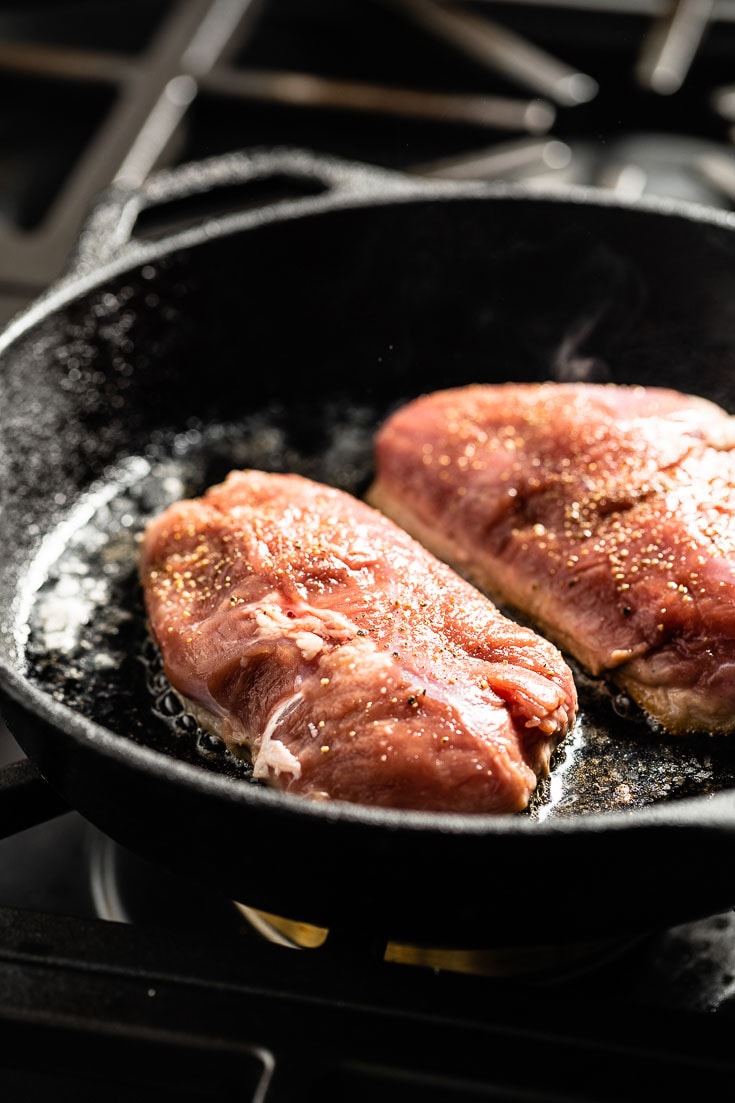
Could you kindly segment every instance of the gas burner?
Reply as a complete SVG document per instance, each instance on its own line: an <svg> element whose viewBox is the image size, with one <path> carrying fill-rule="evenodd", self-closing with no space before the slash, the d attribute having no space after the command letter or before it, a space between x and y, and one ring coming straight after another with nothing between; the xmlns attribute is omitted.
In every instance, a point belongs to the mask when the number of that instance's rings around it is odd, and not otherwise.
<svg viewBox="0 0 735 1103"><path fill-rule="evenodd" d="M94 916L107 922L146 929L173 930L235 940L241 948L256 953L263 945L279 949L293 962L292 954L330 964L350 962L369 969L371 963L407 967L409 972L475 977L491 984L515 985L528 992L554 991L566 998L584 993L591 1001L608 1000L712 1011L735 1000L735 913L710 917L674 928L527 946L486 947L477 949L419 946L404 941L376 942L363 932L337 931L276 915L217 895L134 854L87 825L79 827L72 818L64 828L71 838L83 836L83 858L78 867L80 881L86 881ZM36 849L42 874L45 861Z"/></svg>
<svg viewBox="0 0 735 1103"><path fill-rule="evenodd" d="M87 856L86 869L94 914L105 921L133 925L141 924L180 930L216 930L222 933L243 932L242 918L233 902L197 885L195 881L189 882L125 849L100 832L89 828L85 839Z"/></svg>
<svg viewBox="0 0 735 1103"><path fill-rule="evenodd" d="M389 941L385 947L384 961L403 965L505 980L513 978L533 986L561 984L604 968L640 945L647 935L624 938L609 938L583 942L473 949L419 946L410 943ZM312 950L328 945L330 933L328 929L288 919L238 904L238 908L254 929L270 942L293 949Z"/></svg>
<svg viewBox="0 0 735 1103"><path fill-rule="evenodd" d="M90 832L87 841L90 892L96 914L103 920L120 923L167 925L185 929L213 929L243 932L243 919L252 937L291 950L321 950L328 954L336 941L357 957L376 952L375 946L364 947L363 932L340 931L337 937L327 928L270 914L237 902L221 899L152 865L97 832ZM623 938L612 937L568 944L473 949L425 947L392 940L379 950L384 962L499 979L517 978L534 985L556 985L601 969L635 949L647 936L642 934Z"/></svg>
<svg viewBox="0 0 735 1103"><path fill-rule="evenodd" d="M41 24L34 5L0 11L0 86L15 107L4 124L6 153L0 155L0 321L10 316L65 271L80 232L98 195L110 185L136 186L157 169L244 147L294 146L420 175L562 184L580 179L634 196L641 193L681 196L728 209L735 204L731 55L735 47L735 0L688 0L615 3L602 0L357 0L347 7L336 0L192 0L182 5L113 2L101 6L63 5Z"/></svg>

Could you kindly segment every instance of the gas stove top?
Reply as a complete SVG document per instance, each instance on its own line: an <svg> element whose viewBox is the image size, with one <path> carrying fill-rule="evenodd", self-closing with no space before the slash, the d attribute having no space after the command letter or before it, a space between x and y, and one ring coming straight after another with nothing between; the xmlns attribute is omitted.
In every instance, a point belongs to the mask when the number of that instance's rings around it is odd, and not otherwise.
<svg viewBox="0 0 735 1103"><path fill-rule="evenodd" d="M0 4L0 88L6 109L0 127L0 320L9 316L62 274L94 199L111 183L139 184L155 169L241 148L295 146L423 176L586 183L633 195L671 195L732 209L735 193L733 55L735 51L734 0L643 0L639 3L587 0L444 3L439 0L323 0L192 0L183 2L106 2Z"/></svg>
<svg viewBox="0 0 735 1103"><path fill-rule="evenodd" d="M151 1099L162 1091L178 1099L223 1099L233 1092L252 1101L387 1100L540 1099L648 1100L651 1091L716 1091L735 1070L731 1039L735 1000L735 915L728 913L674 928L606 942L456 952L401 945L371 946L369 932L329 932L258 912L206 892L123 849L40 790L21 763L3 785L4 829L36 817L40 822L0 842L0 1085L7 1100L97 1098L101 1089L114 1100ZM553 884L533 892L534 906L554 916Z"/></svg>
<svg viewBox="0 0 735 1103"><path fill-rule="evenodd" d="M0 729L0 1084L5 1099L152 1099L167 1091L182 1099L315 1100L398 1100L650 1098L651 1090L716 1090L735 1069L730 1042L735 1001L735 915L728 913L614 943L537 947L529 954L489 945L474 952L373 945L368 932L322 932L219 898L128 853L58 801L37 777L7 730ZM197 0L0 5L0 322L8 319L63 274L98 195L111 185L136 186L156 170L238 149L297 147L422 177L590 184L629 196L660 195L735 210L735 2L562 0L455 3L420 0ZM535 887L533 905L554 919L553 885Z"/></svg>

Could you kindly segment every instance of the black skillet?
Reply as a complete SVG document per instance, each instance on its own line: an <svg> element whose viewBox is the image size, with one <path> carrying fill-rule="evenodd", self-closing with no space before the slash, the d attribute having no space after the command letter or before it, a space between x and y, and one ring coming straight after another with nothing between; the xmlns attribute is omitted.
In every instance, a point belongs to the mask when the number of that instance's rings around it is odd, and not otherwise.
<svg viewBox="0 0 735 1103"><path fill-rule="evenodd" d="M473 381L580 379L667 384L735 407L735 222L727 213L660 201L627 204L587 189L545 194L509 187L420 182L291 150L229 156L155 177L142 191L106 196L84 235L70 276L10 325L0 340L0 678L6 723L48 785L101 830L125 846L253 907L341 931L456 947L550 943L639 932L724 911L735 903L735 736L667 739L610 689L579 674L581 718L529 812L508 818L396 813L342 804L316 805L260 787L176 706L147 639L136 577L136 537L146 518L180 495L196 494L235 466L294 470L360 494L369 483L374 428L395 405L426 390ZM199 208L213 200L236 208L217 217Z"/></svg>

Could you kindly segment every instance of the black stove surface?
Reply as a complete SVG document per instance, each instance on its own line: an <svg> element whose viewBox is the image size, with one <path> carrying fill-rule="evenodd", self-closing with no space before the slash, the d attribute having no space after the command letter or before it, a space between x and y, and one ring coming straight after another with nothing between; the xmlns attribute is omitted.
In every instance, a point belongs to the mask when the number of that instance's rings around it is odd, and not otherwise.
<svg viewBox="0 0 735 1103"><path fill-rule="evenodd" d="M300 147L418 175L587 183L630 193L674 195L732 209L735 198L733 57L735 53L735 1L645 0L474 1L410 0L204 0L82 0L55 4L37 2L0 4L0 309L2 322L62 274L94 199L113 182L137 185L156 169L243 148Z"/></svg>
<svg viewBox="0 0 735 1103"><path fill-rule="evenodd" d="M575 947L537 957L472 955L446 967L380 956L366 940L346 932L312 949L265 937L232 901L217 898L120 848L70 811L0 843L0 1085L5 1099L93 1099L101 1090L114 1101L151 1098L220 1099L235 1091L243 1100L356 1100L565 1099L608 1100L649 1098L652 1091L716 1091L735 1071L731 1037L735 1007L735 915L726 914L605 946Z"/></svg>
<svg viewBox="0 0 735 1103"><path fill-rule="evenodd" d="M631 1100L666 1091L716 1091L735 1071L730 1039L735 1008L735 914L729 913L605 946L573 947L520 961L489 946L468 959L391 953L352 932L332 932L321 947L305 949L235 905L124 851L46 791L6 729L0 727L0 1088L3 1099L153 1099L334 1100ZM190 0L182 3L111 0L95 3L0 3L0 322L10 317L62 274L97 195L113 182L139 183L157 169L241 148L295 146L422 176L590 183L632 195L658 193L735 209L734 117L735 2L668 4L664 0L440 3L427 0Z"/></svg>
<svg viewBox="0 0 735 1103"><path fill-rule="evenodd" d="M121 849L70 812L1 843L0 912L0 1085L5 1099L93 1099L102 1091L114 1101L151 1098L220 1099L235 1091L242 1100L358 1100L563 1099L608 1100L649 1098L652 1091L702 1093L719 1089L735 1072L731 1038L735 1005L735 918L730 913L571 956L565 953L494 975L465 966L444 968L383 959L358 937L329 938L321 948L305 949L265 938L230 900L216 898ZM475 955L482 971L487 957Z"/></svg>

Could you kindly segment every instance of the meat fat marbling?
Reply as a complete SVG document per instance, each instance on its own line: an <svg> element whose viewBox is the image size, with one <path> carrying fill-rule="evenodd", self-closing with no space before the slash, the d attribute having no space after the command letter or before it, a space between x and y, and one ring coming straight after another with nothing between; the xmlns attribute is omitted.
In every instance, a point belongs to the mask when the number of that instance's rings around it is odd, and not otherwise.
<svg viewBox="0 0 735 1103"><path fill-rule="evenodd" d="M229 746L249 750L256 778L273 787L316 799L342 800L382 807L468 813L512 813L525 809L540 777L548 773L550 755L574 722L577 700L571 672L556 647L500 614L493 603L378 511L344 492L294 474L237 471L199 498L178 502L150 522L144 534L140 570L148 617L169 681L209 728L218 732Z"/></svg>
<svg viewBox="0 0 735 1103"><path fill-rule="evenodd" d="M376 436L376 477L367 499L500 603L547 636L590 673L617 684L669 733L730 732L735 728L735 420L711 401L668 389L628 385L545 382L470 385L427 394L408 403L388 417Z"/></svg>

